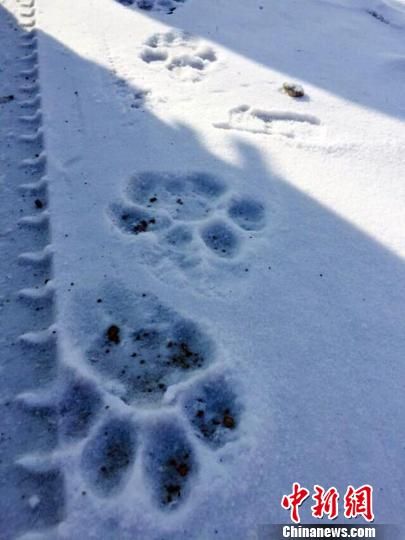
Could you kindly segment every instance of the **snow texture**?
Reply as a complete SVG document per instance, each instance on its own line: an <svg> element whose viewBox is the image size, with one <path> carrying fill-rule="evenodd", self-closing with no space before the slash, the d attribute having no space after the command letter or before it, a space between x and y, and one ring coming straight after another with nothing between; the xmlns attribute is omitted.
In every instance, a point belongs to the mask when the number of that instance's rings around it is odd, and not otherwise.
<svg viewBox="0 0 405 540"><path fill-rule="evenodd" d="M279 502L297 480L307 488L372 484L376 523L403 524L405 292L404 188L405 2L394 0L0 0L0 318L1 322L0 537L6 540L71 540L75 538L109 540L244 540L257 538L260 525L289 521ZM303 506L302 521L311 524L310 505ZM289 84L301 92L285 92Z"/></svg>

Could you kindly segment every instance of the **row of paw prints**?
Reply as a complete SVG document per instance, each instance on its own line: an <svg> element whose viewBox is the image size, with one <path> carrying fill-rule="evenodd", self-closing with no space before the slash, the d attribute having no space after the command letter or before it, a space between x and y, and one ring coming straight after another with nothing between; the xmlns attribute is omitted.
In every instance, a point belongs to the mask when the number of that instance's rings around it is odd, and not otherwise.
<svg viewBox="0 0 405 540"><path fill-rule="evenodd" d="M164 305L152 293L133 294L114 291L94 298L94 318L98 331L89 338L84 358L94 378L71 377L59 402L58 411L61 438L70 444L85 439L81 455L81 469L83 477L94 494L101 497L110 497L123 490L130 478L136 459L140 458L145 482L150 485L155 506L160 509L174 509L180 506L197 483L199 467L197 444L205 445L214 452L238 438L243 407L236 386L226 370L218 369L216 345L201 326ZM175 387L175 402L168 404L165 398ZM91 321L79 331L88 335ZM114 404L117 397L121 405L115 410ZM150 412L154 421L148 422ZM107 398L113 394L113 402ZM134 420L134 412L139 416Z"/></svg>

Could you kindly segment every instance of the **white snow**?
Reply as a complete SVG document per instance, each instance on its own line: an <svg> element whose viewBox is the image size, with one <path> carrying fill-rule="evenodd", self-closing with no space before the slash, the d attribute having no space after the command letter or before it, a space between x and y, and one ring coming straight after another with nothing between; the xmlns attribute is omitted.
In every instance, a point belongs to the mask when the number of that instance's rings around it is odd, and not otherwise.
<svg viewBox="0 0 405 540"><path fill-rule="evenodd" d="M0 3L0 20L27 25L20 43L10 30L0 34L11 85L0 82L1 96L10 94L13 83L23 94L16 103L0 102L1 191L2 255L8 250L14 279L7 279L9 265L2 263L4 295L43 309L25 316L20 305L0 303L7 325L2 342L14 335L52 371L18 374L25 352L6 352L16 363L4 362L3 402L28 393L30 400L18 399L2 431L21 431L7 446L4 492L11 491L9 537L34 538L37 530L53 539L254 539L258 525L289 521L279 502L297 480L308 488L370 484L374 487L376 523L403 523L405 293L404 184L405 2L397 0L202 0L134 2L111 0L20 0ZM21 196L17 187L6 187L10 177L28 197L41 199L35 211L13 212ZM302 86L306 96L295 100L281 90L286 81ZM24 477L12 459L31 457L38 466L18 465L31 473ZM32 267L47 268L41 283L25 277ZM302 522L313 523L309 504L301 509ZM13 158L7 145L10 130L16 140ZM27 495L22 503L16 486L19 481ZM36 36L28 34L35 16ZM26 49L16 68L22 42Z"/></svg>

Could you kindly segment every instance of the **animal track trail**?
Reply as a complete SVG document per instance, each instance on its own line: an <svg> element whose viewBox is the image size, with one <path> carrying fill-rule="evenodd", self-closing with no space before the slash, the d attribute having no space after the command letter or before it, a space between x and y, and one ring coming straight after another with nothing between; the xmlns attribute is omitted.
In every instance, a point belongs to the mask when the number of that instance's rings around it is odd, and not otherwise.
<svg viewBox="0 0 405 540"><path fill-rule="evenodd" d="M168 31L170 32L153 34L144 44L140 53L140 59L149 64L163 65L173 75L181 79L196 82L202 80L204 75L214 64L217 60L217 55L213 48L205 44L195 37L188 33L177 31Z"/></svg>
<svg viewBox="0 0 405 540"><path fill-rule="evenodd" d="M113 88L123 107L126 112L135 112L144 109L150 100L151 96L151 90L138 87L134 75L134 68L129 67L128 62L123 60L119 55L113 53L108 40L103 35L102 43L109 66L110 66L109 72Z"/></svg>
<svg viewBox="0 0 405 540"><path fill-rule="evenodd" d="M21 41L23 51L19 99L21 110L19 143L27 149L27 154L19 165L23 183L20 187L30 212L20 220L20 232L33 238L32 246L19 255L22 267L32 269L42 282L18 291L18 297L35 315L35 327L25 328L18 339L34 374L31 404L27 399L26 409L35 420L31 425L33 438L41 425L45 434L35 442L42 455L40 465L34 451L22 456L22 464L16 464L12 477L15 487L11 503L20 518L17 534L39 530L52 537L63 520L70 497L65 479L64 468L52 454L68 455L70 460L79 448L80 472L94 494L103 498L113 497L124 490L139 454L139 440L146 439L143 449L144 476L151 488L153 504L158 509L176 510L186 502L204 468L196 450L204 426L193 425L185 413L169 421L163 417L164 396L167 389L181 383L184 388L196 374L201 374L217 361L216 345L202 326L160 303L153 295L139 294L120 305L118 295L108 301L97 303L100 313L96 335L85 351L90 375L83 376L73 371L63 380L64 358L58 358L54 306L56 292L52 278L53 262L46 154L44 146L37 45L34 15L36 6L32 0L21 0L25 28ZM222 220L235 236L243 235L244 229L228 211L224 199L229 189L221 180L206 174L162 175L153 173L156 180L151 194L132 182L125 207L130 216L122 216L122 206L111 207L110 214L122 230L136 240L151 234L163 239L167 257L182 257L192 249L221 258L216 249L223 241L230 258L237 256L239 245L232 249L227 234L218 240L203 231ZM216 59L214 52L187 38L182 46L168 45L167 70L182 77L191 71L205 72ZM145 433L130 418L134 410L153 407L158 410L159 424ZM112 399L120 398L122 408L128 407L129 417L107 413L104 396L113 393ZM207 419L212 413L212 426L223 412L207 400ZM225 440L219 431L210 427L211 438ZM125 98L129 87L117 86L117 92ZM47 391L51 397L49 404L41 404L41 399ZM228 408L236 423L237 415L230 404ZM216 442L211 445L214 451L222 445ZM221 419L230 426L230 419Z"/></svg>
<svg viewBox="0 0 405 540"><path fill-rule="evenodd" d="M228 116L228 121L224 122L213 123L214 127L221 129L248 132L256 134L275 135L279 135L291 138L298 136L303 136L316 126L320 125L320 121L316 116L296 112L286 111L270 111L262 109L253 108L248 105L241 105L230 110Z"/></svg>
<svg viewBox="0 0 405 540"><path fill-rule="evenodd" d="M253 198L237 194L228 193L228 186L222 179L204 172L193 172L188 174L145 172L133 176L128 185L125 194L127 200L111 204L108 210L108 215L117 229L140 244L145 263L150 264L150 260L154 260L157 275L162 264L168 263L191 279L207 266L213 269L221 262L235 263L244 261L244 246L263 230L266 224L266 213L263 204Z"/></svg>

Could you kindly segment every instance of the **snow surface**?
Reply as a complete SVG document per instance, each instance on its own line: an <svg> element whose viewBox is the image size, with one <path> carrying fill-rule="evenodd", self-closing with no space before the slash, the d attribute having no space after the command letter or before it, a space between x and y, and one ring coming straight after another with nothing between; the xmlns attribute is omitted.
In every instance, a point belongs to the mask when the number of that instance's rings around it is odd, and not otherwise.
<svg viewBox="0 0 405 540"><path fill-rule="evenodd" d="M0 96L16 95L0 104L0 216L2 341L0 531L8 539L254 539L259 525L289 521L279 502L295 480L310 488L316 484L340 489L367 483L374 487L376 523L403 523L405 293L404 234L405 2L397 0L135 0L2 0L0 7ZM281 90L285 81L302 85L306 97L295 100ZM303 522L313 522L309 505L300 510Z"/></svg>

